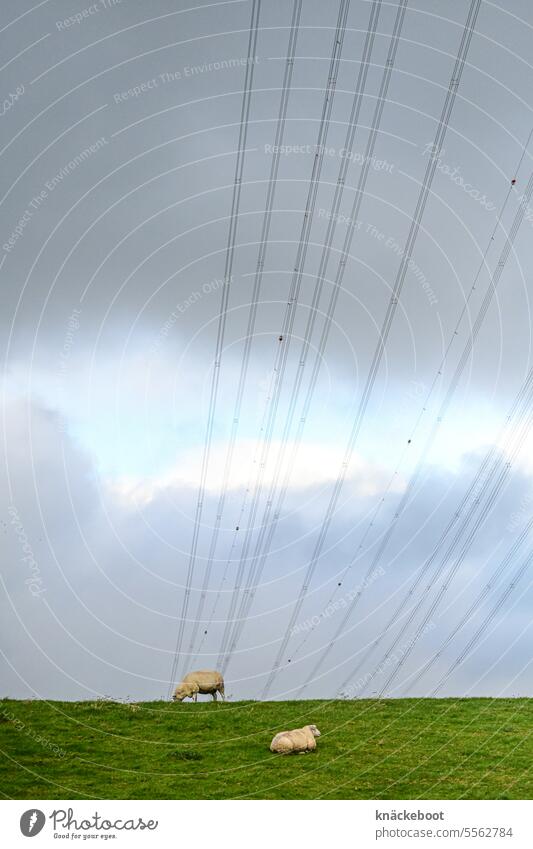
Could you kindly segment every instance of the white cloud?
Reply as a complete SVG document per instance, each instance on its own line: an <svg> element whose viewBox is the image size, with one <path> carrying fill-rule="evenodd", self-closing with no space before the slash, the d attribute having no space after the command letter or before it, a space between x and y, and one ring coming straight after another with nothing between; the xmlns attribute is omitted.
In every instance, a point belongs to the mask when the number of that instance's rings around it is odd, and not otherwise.
<svg viewBox="0 0 533 849"><path fill-rule="evenodd" d="M202 462L200 447L181 455L173 466L161 474L150 476L122 476L109 480L109 488L112 494L131 503L148 503L165 489L186 488L195 488L199 487ZM300 447L295 457L289 484L291 489L304 489L328 484L336 479L342 462L344 446L305 441ZM237 490L255 486L260 470L260 454L257 450L257 443L252 440L238 440L228 484L228 490ZM387 469L368 462L355 454L348 469L347 480L351 482L354 494L363 497L374 495L382 491L387 484L391 473ZM215 445L211 453L206 489L209 494L219 493L223 482L225 461L228 446L226 442ZM265 487L269 487L275 479L281 442L273 440L262 478ZM279 483L283 482L285 473L293 458L295 443L289 442L286 448L280 468ZM398 475L392 491L400 492L405 484Z"/></svg>

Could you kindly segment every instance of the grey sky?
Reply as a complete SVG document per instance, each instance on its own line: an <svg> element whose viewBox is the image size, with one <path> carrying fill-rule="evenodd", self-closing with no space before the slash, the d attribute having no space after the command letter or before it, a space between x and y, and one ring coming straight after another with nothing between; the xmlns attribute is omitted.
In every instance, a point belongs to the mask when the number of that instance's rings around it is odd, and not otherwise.
<svg viewBox="0 0 533 849"><path fill-rule="evenodd" d="M251 1L206 4L117 2L67 3L50 0L32 8L13 1L3 3L1 235L3 400L2 523L2 695L83 698L96 694L138 698L165 697L178 627L197 498L230 215L251 10ZM526 0L495 4L484 0L409 270L340 502L272 695L293 697L336 631L344 602L324 616L329 598L343 599L359 586L420 457L503 248L531 172L533 144L523 153L533 124L532 13ZM327 507L388 304L470 3L409 3L352 247L299 453L269 557L227 676L232 697L258 697L274 661ZM376 577L306 696L333 696L363 650L379 634L451 517L490 448L531 365L530 277L533 212L527 211L471 356L421 475L419 491L399 520ZM338 5L303 0L291 92L244 403L217 551L193 658L180 661L210 668L216 663L248 517L268 400L313 161ZM271 164L292 5L274 0L262 6L218 403L189 615L197 610L233 415ZM371 6L369 0L352 0L295 322L257 524L272 480L329 219ZM441 644L526 525L533 506L533 444L526 438L487 522L480 529L438 612L398 676L394 696ZM443 693L533 695L529 630L533 574L526 573L472 656L453 673ZM342 248L398 5L383 1L317 321L290 439L297 425ZM415 690L426 695L454 660L510 580L506 575ZM412 444L404 451L450 339L512 181L516 179L461 326ZM372 528L367 524L386 493ZM366 667L373 672L379 649Z"/></svg>

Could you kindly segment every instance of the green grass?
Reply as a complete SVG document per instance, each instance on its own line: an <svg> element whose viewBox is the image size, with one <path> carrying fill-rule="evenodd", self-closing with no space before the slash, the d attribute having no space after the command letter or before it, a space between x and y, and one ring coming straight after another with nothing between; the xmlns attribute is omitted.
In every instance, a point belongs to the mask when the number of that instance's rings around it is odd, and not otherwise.
<svg viewBox="0 0 533 849"><path fill-rule="evenodd" d="M313 798L430 799L533 798L533 699L461 699L423 700L388 700L197 703L150 702L133 705L106 701L86 702L0 701L0 791L9 798L262 798L306 799ZM316 723L322 732L317 751L306 755L278 756L269 753L270 739L278 730Z"/></svg>

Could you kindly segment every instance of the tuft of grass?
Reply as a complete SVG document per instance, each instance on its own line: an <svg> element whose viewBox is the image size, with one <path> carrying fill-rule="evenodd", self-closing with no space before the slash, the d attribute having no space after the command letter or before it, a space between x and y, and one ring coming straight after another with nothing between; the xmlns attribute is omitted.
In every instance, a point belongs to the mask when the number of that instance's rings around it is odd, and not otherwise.
<svg viewBox="0 0 533 849"><path fill-rule="evenodd" d="M192 750L177 750L168 754L176 759L187 760L201 760L202 756L199 752Z"/></svg>
<svg viewBox="0 0 533 849"><path fill-rule="evenodd" d="M28 799L244 798L265 799L451 799L533 799L533 699L414 699L212 703L130 702L123 704L109 699L83 702L3 701L0 713L0 789L11 798ZM316 724L322 732L314 757L278 756L268 750L274 733L310 723ZM13 720L1 722L2 711Z"/></svg>

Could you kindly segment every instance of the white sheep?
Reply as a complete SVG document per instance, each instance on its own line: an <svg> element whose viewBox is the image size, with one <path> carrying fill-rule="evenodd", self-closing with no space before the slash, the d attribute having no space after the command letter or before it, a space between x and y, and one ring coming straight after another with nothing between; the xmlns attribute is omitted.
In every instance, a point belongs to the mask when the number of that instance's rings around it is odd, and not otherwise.
<svg viewBox="0 0 533 849"><path fill-rule="evenodd" d="M224 681L222 676L219 672L210 670L202 670L188 673L176 687L173 696L173 700L182 702L184 698L193 698L196 703L198 693L203 694L211 694L214 701L217 701L217 691L219 692L223 700L225 700L224 689Z"/></svg>
<svg viewBox="0 0 533 849"><path fill-rule="evenodd" d="M315 738L321 736L319 731L316 725L307 725L302 728L280 732L273 739L270 746L270 750L275 753L283 754L298 753L304 753L315 750L317 746Z"/></svg>

